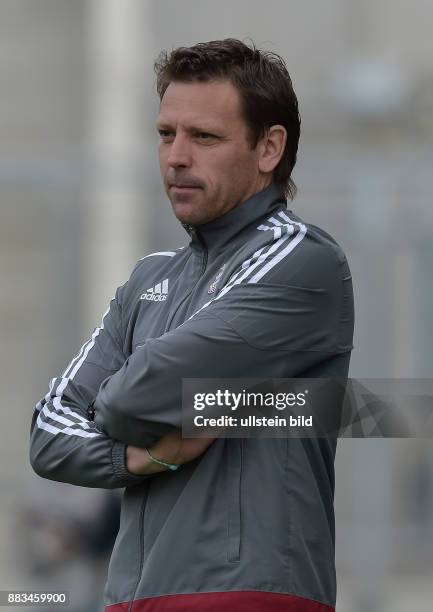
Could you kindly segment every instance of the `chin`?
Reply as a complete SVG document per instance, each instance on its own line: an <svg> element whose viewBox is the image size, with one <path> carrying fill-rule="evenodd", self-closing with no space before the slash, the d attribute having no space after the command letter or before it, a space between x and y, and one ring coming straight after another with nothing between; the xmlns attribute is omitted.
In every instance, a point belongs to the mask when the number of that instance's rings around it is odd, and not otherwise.
<svg viewBox="0 0 433 612"><path fill-rule="evenodd" d="M197 220L196 215L179 210L175 207L173 209L175 215L179 222L190 225L195 225L197 224Z"/></svg>
<svg viewBox="0 0 433 612"><path fill-rule="evenodd" d="M200 211L197 210L197 205L195 205L184 203L172 203L173 210L174 214L179 221L184 224L193 225L191 226L199 225L205 223L208 219L206 215L200 214Z"/></svg>
<svg viewBox="0 0 433 612"><path fill-rule="evenodd" d="M199 226L210 221L210 219L201 217L197 217L199 216L193 214L189 215L183 214L177 214L175 211L175 215L179 221L183 224L190 225L194 227Z"/></svg>

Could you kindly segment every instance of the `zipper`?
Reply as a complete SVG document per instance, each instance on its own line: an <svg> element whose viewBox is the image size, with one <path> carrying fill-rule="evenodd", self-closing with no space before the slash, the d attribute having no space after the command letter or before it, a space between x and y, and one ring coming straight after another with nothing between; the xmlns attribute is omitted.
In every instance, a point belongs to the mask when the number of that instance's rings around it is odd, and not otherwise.
<svg viewBox="0 0 433 612"><path fill-rule="evenodd" d="M243 461L243 438L239 439L227 439L227 488L228 486L227 531L228 542L227 557L228 561L232 563L238 563L240 559L241 535L241 496Z"/></svg>
<svg viewBox="0 0 433 612"><path fill-rule="evenodd" d="M203 246L203 255L201 267L198 278L196 283L190 290L183 298L180 302L175 310L172 314L165 327L164 333L170 330L170 327L174 318L181 307L185 302L191 296L195 289L198 283L206 270L208 258L208 253L207 249Z"/></svg>
<svg viewBox="0 0 433 612"><path fill-rule="evenodd" d="M132 598L128 606L128 612L132 612L132 609L139 584L141 577L144 561L144 515L147 499L149 492L149 484L146 491L146 495L142 502L140 510L139 538L140 554L139 568L136 583L134 587Z"/></svg>

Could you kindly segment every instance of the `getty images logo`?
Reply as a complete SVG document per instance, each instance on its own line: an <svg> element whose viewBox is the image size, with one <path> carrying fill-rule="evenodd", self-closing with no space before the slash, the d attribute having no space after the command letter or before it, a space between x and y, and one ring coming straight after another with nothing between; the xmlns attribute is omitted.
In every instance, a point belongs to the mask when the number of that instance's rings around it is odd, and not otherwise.
<svg viewBox="0 0 433 612"><path fill-rule="evenodd" d="M161 282L157 283L154 287L147 289L147 291L140 296L140 300L146 300L155 302L159 302L167 300L168 288L168 278Z"/></svg>

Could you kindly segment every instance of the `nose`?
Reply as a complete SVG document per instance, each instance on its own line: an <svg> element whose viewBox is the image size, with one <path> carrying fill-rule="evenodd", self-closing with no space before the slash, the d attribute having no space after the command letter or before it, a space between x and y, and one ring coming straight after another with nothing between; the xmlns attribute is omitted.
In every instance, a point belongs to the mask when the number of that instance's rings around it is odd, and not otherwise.
<svg viewBox="0 0 433 612"><path fill-rule="evenodd" d="M181 134L177 133L170 145L169 152L167 160L169 166L176 167L189 167L191 164L191 153L190 144L186 135Z"/></svg>

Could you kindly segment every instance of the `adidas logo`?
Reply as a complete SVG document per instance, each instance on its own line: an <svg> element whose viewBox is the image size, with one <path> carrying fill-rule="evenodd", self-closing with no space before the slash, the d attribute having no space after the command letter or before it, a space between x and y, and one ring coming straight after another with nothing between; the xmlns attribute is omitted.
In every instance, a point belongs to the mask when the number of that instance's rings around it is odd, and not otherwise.
<svg viewBox="0 0 433 612"><path fill-rule="evenodd" d="M165 301L167 299L168 289L168 278L161 282L157 284L152 288L147 289L147 291L140 296L140 299L157 302Z"/></svg>

